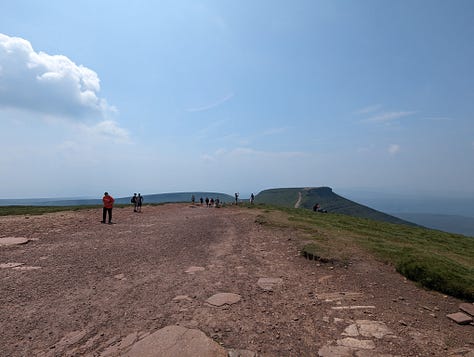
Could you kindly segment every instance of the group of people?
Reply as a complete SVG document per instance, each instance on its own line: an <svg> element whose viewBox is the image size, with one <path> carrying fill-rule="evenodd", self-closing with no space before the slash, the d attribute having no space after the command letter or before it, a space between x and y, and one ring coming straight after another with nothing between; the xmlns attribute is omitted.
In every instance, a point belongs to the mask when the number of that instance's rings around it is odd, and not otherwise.
<svg viewBox="0 0 474 357"><path fill-rule="evenodd" d="M112 213L113 205L115 201L113 197L106 191L102 199L103 203L103 217L101 223L105 223L112 224ZM134 212L140 213L143 202L143 196L139 193L134 193L133 197L131 198L131 202L134 208ZM201 196L200 203L202 206L205 201L207 207L219 207L220 203L219 198L210 198L206 197L204 200ZM253 204L255 196L252 192L250 199L250 203ZM238 204L239 193L235 193L235 203ZM191 199L193 204L195 203L195 197L193 194ZM317 211L316 210L313 206L313 210Z"/></svg>
<svg viewBox="0 0 474 357"><path fill-rule="evenodd" d="M101 223L106 224L104 223L112 224L112 211L115 200L108 192L105 192L102 199L103 203L103 217ZM141 212L141 209L143 201L143 196L139 193L134 193L133 197L131 198L131 202L134 206L134 212Z"/></svg>
<svg viewBox="0 0 474 357"><path fill-rule="evenodd" d="M210 200L207 196L204 200L202 196L199 200L201 207L205 201L206 205L206 207L219 207L220 203L220 202L219 198L213 199L215 198L210 198ZM194 205L195 203L195 197L196 196L192 195L191 200Z"/></svg>
<svg viewBox="0 0 474 357"><path fill-rule="evenodd" d="M131 199L131 203L135 204L134 205L134 212L136 212L141 213L141 209L143 201L143 195L142 197L140 193L134 193L133 197Z"/></svg>

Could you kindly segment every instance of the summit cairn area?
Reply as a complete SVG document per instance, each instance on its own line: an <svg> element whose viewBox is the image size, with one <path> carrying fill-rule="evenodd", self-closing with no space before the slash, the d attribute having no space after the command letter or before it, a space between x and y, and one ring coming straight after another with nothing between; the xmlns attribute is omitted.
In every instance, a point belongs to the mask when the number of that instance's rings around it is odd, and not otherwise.
<svg viewBox="0 0 474 357"><path fill-rule="evenodd" d="M217 209L181 204L169 204L158 206L145 206L140 215L130 213L130 208L114 208L114 225L100 225L101 208L59 212L37 216L0 216L0 238L23 237L28 244L0 245L0 318L2 330L0 342L2 356L193 356L298 356L472 356L474 352L474 326L457 324L446 316L463 309L471 311L471 306L458 299L420 288L397 273L393 267L379 262L363 251L356 251L345 264L316 262L303 258L299 252L309 239L304 231L261 224L264 211L233 206Z"/></svg>

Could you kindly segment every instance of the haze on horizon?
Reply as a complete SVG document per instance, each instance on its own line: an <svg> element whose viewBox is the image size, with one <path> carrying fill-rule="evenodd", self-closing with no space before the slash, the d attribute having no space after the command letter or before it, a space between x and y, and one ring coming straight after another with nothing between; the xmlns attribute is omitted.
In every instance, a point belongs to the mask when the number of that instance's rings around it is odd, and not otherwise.
<svg viewBox="0 0 474 357"><path fill-rule="evenodd" d="M474 68L472 64L474 56L474 2L468 0L403 2L364 0L355 2L304 0L298 2L248 1L167 1L130 3L125 1L37 2L19 0L2 4L0 22L0 198L101 196L105 189L120 198L133 192L154 193L187 191L254 192L276 187L330 186L337 192L354 189L378 192L447 196L474 196Z"/></svg>

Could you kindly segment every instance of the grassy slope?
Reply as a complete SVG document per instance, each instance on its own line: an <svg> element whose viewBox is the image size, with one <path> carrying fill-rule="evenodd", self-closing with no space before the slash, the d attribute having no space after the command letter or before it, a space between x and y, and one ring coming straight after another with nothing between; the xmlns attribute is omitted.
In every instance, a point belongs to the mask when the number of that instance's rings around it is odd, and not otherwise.
<svg viewBox="0 0 474 357"><path fill-rule="evenodd" d="M402 224L414 225L414 224L378 211L368 207L349 200L334 193L330 187L319 187L317 188L286 188L266 190L259 193L256 197L256 202L286 207L293 207L298 199L300 191L302 196L301 208L312 209L315 203L319 203L321 208L333 213L338 213L345 214L356 217L373 219L374 220Z"/></svg>
<svg viewBox="0 0 474 357"><path fill-rule="evenodd" d="M394 224L332 213L324 214L305 210L290 208L267 208L259 221L282 227L290 227L297 228L311 237L312 241L303 249L324 260L337 260L343 262L349 261L352 254L361 248L374 255L379 259L396 267L397 271L413 281L419 282L422 286L470 301L474 300L474 239L460 235L447 233L418 227Z"/></svg>

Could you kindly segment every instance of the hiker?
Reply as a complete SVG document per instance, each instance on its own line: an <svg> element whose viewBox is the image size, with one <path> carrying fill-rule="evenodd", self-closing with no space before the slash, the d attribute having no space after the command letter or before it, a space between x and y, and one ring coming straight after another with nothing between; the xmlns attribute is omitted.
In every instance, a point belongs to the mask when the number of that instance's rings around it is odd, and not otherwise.
<svg viewBox="0 0 474 357"><path fill-rule="evenodd" d="M137 195L135 192L133 196L131 199L131 203L133 203L134 207L134 212L137 212L137 208L138 204L137 199Z"/></svg>
<svg viewBox="0 0 474 357"><path fill-rule="evenodd" d="M219 198L216 198L215 203L216 208L219 208L220 201Z"/></svg>
<svg viewBox="0 0 474 357"><path fill-rule="evenodd" d="M142 197L140 193L138 193L137 200L137 211L135 212L140 212L141 214L141 209L143 201L143 195Z"/></svg>
<svg viewBox="0 0 474 357"><path fill-rule="evenodd" d="M113 197L108 194L108 192L105 192L103 198L102 197L103 205L103 219L100 223L106 223L106 217L108 213L108 224L112 224L112 212L114 201L115 201Z"/></svg>
<svg viewBox="0 0 474 357"><path fill-rule="evenodd" d="M313 210L314 212L318 212L320 207L319 203L315 203L314 207L313 205Z"/></svg>
<svg viewBox="0 0 474 357"><path fill-rule="evenodd" d="M206 207L209 207L209 199L207 196L205 200L206 203Z"/></svg>
<svg viewBox="0 0 474 357"><path fill-rule="evenodd" d="M251 193L250 200L250 204L253 204L254 203L254 199L255 197L253 193Z"/></svg>
<svg viewBox="0 0 474 357"><path fill-rule="evenodd" d="M191 199L193 206L195 203L195 197L196 196L192 195Z"/></svg>
<svg viewBox="0 0 474 357"><path fill-rule="evenodd" d="M212 199L211 197L210 202L210 207L213 207L215 202L213 197Z"/></svg>
<svg viewBox="0 0 474 357"><path fill-rule="evenodd" d="M238 202L239 193L235 193L235 203L237 206Z"/></svg>
<svg viewBox="0 0 474 357"><path fill-rule="evenodd" d="M203 201L204 201L202 197L200 197L200 205L202 206L203 205Z"/></svg>

